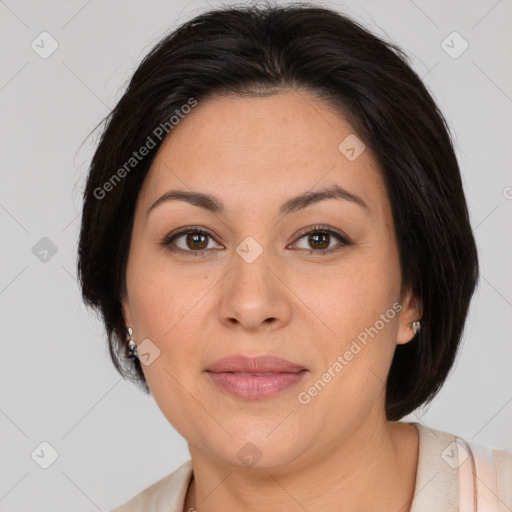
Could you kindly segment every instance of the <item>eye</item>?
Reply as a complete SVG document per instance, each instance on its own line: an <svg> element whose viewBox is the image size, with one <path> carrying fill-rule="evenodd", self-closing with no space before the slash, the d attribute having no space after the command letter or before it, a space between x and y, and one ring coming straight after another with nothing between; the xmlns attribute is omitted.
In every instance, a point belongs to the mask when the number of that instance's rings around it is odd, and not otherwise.
<svg viewBox="0 0 512 512"><path fill-rule="evenodd" d="M309 247L302 247L303 250L308 250L310 255L321 255L339 250L343 246L351 245L351 243L346 235L343 235L326 226L314 226L307 231L302 233L298 241L305 239L305 244L309 244ZM333 238L337 240L339 244L331 245ZM295 242L295 246L300 242Z"/></svg>
<svg viewBox="0 0 512 512"><path fill-rule="evenodd" d="M213 240L213 236L208 232L203 229L187 227L189 228L184 228L177 232L169 235L162 240L161 245L174 252L185 252L197 256L206 256L206 250L211 250L210 241L209 239ZM212 248L223 248L223 246L218 246Z"/></svg>
<svg viewBox="0 0 512 512"><path fill-rule="evenodd" d="M160 245L171 251L185 253L195 256L207 256L208 252L215 249L224 249L222 245L216 244L210 245L210 242L214 242L214 236L203 228L195 227L185 227L174 233L169 234L161 241ZM289 247L295 247L303 238L310 247L299 247L299 249L308 251L310 255L321 255L338 250L344 246L351 245L349 238L345 235L338 232L326 226L314 226L305 231L301 231L299 240ZM332 245L333 239L337 240L339 244Z"/></svg>

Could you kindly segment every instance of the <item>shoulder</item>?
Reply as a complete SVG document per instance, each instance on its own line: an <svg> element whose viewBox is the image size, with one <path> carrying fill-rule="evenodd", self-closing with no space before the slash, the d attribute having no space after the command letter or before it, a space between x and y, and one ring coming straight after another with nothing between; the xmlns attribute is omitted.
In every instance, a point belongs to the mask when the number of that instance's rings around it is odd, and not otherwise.
<svg viewBox="0 0 512 512"><path fill-rule="evenodd" d="M110 511L111 512L181 512L184 504L185 497L192 475L192 464L190 459L175 471L156 482L142 491L120 506Z"/></svg>
<svg viewBox="0 0 512 512"><path fill-rule="evenodd" d="M436 506L445 506L445 510L458 510L459 501L472 494L473 474L476 471L476 492L480 500L486 501L494 499L498 501L496 511L512 511L512 452L489 447L474 441L468 441L454 434L435 429L419 423L414 423L420 434L416 489L419 495L415 496L418 506L412 508L411 512L435 509Z"/></svg>
<svg viewBox="0 0 512 512"><path fill-rule="evenodd" d="M501 501L500 506L504 505L508 506L508 510L512 510L512 451L507 451L496 449L491 449L495 460L497 475L497 479L498 495Z"/></svg>

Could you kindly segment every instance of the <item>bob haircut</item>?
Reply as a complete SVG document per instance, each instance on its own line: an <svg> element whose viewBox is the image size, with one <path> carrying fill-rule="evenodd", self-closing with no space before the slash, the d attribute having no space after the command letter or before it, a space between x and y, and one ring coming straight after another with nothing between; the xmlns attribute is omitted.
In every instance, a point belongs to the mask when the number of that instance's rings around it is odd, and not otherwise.
<svg viewBox="0 0 512 512"><path fill-rule="evenodd" d="M152 162L166 134L172 132L171 118L182 118L187 106L216 95L229 94L249 97L275 94L286 88L312 93L346 118L375 157L384 180L394 219L402 278L402 291L411 291L420 301L422 313L422 329L410 343L397 345L386 384L386 414L388 421L396 421L432 400L442 386L455 360L472 296L479 277L478 257L448 124L418 75L409 67L407 55L400 48L377 37L355 21L331 9L308 4L225 6L200 14L161 39L139 64L118 104L102 122L104 128L90 166L85 190L78 253L78 276L85 303L100 312L106 329L110 355L117 372L150 394L138 357L128 358L126 326L120 302L126 292L126 269L137 197ZM134 152L145 146L145 156L134 161Z"/></svg>

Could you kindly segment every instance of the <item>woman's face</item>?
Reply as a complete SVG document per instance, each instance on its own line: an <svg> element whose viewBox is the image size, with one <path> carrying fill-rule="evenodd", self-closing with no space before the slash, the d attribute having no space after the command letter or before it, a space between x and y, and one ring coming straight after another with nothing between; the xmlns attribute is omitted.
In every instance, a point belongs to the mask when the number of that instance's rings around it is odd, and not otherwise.
<svg viewBox="0 0 512 512"><path fill-rule="evenodd" d="M299 466L324 457L358 431L385 425L385 384L396 345L414 337L407 324L419 318L408 295L400 297L401 275L393 222L385 187L369 148L364 148L347 121L331 107L309 94L288 90L269 97L217 97L201 102L175 126L158 152L138 197L127 270L127 295L123 301L123 314L133 333L149 388L166 418L188 442L191 452L237 466L256 464L260 467ZM257 364L249 369L238 364L213 366L219 359L232 356L277 356L297 366ZM209 195L211 200L160 199L172 191ZM339 191L324 197L291 199L335 188ZM252 371L271 375L246 375Z"/></svg>

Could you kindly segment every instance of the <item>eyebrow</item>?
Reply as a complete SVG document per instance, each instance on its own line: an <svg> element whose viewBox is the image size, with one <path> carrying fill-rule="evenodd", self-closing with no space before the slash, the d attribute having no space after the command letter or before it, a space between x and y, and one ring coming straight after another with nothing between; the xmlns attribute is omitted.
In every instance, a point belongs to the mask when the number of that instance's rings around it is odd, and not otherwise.
<svg viewBox="0 0 512 512"><path fill-rule="evenodd" d="M362 198L355 194L336 184L317 191L308 191L290 199L285 202L280 206L279 211L280 215L287 215L296 212L326 199L339 199L351 202L369 211L369 207ZM159 205L165 202L172 201L183 201L195 206L200 207L210 212L223 215L226 210L225 206L220 199L208 194L196 192L177 190L170 190L163 195L158 199L148 208L146 216Z"/></svg>

